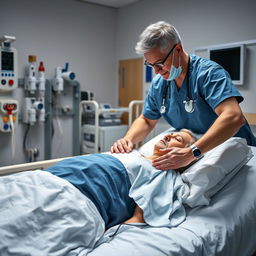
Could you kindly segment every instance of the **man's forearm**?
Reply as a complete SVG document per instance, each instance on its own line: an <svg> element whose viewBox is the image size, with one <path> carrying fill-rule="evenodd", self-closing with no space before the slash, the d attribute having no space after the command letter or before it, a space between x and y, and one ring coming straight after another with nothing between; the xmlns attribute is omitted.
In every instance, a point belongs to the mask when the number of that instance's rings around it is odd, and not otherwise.
<svg viewBox="0 0 256 256"><path fill-rule="evenodd" d="M149 120L144 117L142 115L136 119L133 123L128 131L124 137L126 139L131 140L133 144L135 144L144 140L146 136L150 133L155 126L157 122L157 120Z"/></svg>
<svg viewBox="0 0 256 256"><path fill-rule="evenodd" d="M222 143L229 138L236 134L240 128L244 123L244 119L240 116L234 117L234 115L227 113L223 113L217 118L213 124L203 136L195 143L198 148L202 151L200 152L205 153L210 150Z"/></svg>

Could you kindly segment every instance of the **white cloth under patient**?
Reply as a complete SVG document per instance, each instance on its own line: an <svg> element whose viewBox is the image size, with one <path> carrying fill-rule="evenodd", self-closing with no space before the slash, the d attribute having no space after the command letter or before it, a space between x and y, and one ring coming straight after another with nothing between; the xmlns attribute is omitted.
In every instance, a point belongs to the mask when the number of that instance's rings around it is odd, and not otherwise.
<svg viewBox="0 0 256 256"><path fill-rule="evenodd" d="M150 161L141 156L138 151L135 150L128 154L111 154L121 161L126 168L132 185L128 195L133 198L138 206L144 211L144 218L147 224L158 227L163 226L173 227L178 225L184 221L186 217L185 209L182 203L189 194L189 186L182 182L181 176L178 172L170 170L166 171L159 170L153 167Z"/></svg>

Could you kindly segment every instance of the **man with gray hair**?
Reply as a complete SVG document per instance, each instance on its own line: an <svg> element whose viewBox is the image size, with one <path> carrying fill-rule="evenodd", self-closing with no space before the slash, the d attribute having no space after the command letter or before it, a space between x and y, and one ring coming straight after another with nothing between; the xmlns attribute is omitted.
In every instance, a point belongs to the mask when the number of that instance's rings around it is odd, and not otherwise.
<svg viewBox="0 0 256 256"><path fill-rule="evenodd" d="M154 160L152 165L161 170L176 169L187 165L194 160L199 158L206 152L233 136L244 137L247 141L248 145L256 146L256 139L252 133L248 124L243 115L239 105L243 98L233 84L229 75L221 66L214 62L194 55L189 55L184 49L179 35L175 27L163 21L153 24L149 25L142 33L135 49L138 54L143 54L145 58L145 65L152 67L156 75L152 81L152 85L145 101L142 114L136 119L128 131L124 138L117 140L111 148L112 153L119 153L130 152L135 144L143 140L155 126L158 120L163 116L172 127L177 129L186 128L203 136L188 148L175 148L167 149L164 155Z"/></svg>

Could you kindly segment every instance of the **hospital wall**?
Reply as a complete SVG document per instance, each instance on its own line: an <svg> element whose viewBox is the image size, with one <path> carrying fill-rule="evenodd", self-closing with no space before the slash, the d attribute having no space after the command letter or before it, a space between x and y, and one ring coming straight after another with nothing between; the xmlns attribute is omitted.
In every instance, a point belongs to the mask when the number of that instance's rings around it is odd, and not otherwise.
<svg viewBox="0 0 256 256"><path fill-rule="evenodd" d="M47 79L52 79L54 75L54 71L55 67L60 66L64 67L65 62L69 62L69 69L76 73L76 80L80 82L81 90L88 90L93 92L97 101L102 102L108 102L114 105L117 97L116 72L116 23L117 13L116 9L80 2L76 0L7 0L9 1L0 0L0 7L1 11L0 20L0 37L4 35L12 35L16 37L16 41L12 45L18 50L18 64L19 78L24 78L25 68L28 62L28 55L37 55L37 62L44 61ZM23 149L23 140L26 130L26 126L22 121L22 116L20 116L20 120L16 130L16 140L15 159L11 161L11 138L10 134L0 133L0 166L26 162L27 158ZM63 157L72 155L72 119L67 117L58 117L64 134L61 135L59 127L56 123L56 118L54 118L54 133L52 145L52 158ZM31 147L39 148L40 152L37 160L44 160L44 128L43 124L36 124L31 129L27 143ZM72 89L66 86L62 97L62 104L72 106ZM10 95L19 100L21 106L24 93L23 88L18 88Z"/></svg>
<svg viewBox="0 0 256 256"><path fill-rule="evenodd" d="M256 4L254 0L235 1L229 0L206 1L202 0L187 1L153 0L143 0L119 9L112 8L81 2L77 0L10 0L6 1L0 0L1 4L0 27L0 36L7 34L16 36L17 39L13 46L18 50L19 77L23 78L28 55L37 55L38 61L44 61L46 69L46 78L52 80L55 66L63 66L65 62L70 62L70 69L76 73L76 78L79 82L82 90L88 90L94 92L96 100L100 102L109 102L115 107L118 103L117 92L118 70L118 60L127 59L138 57L134 50L139 35L148 24L161 20L168 21L177 27L183 40L183 44L188 53L193 53L196 48L203 46L256 39L256 23L255 14ZM256 91L256 45L248 47L248 59L246 67L246 80L243 86L238 87L245 100L241 105L244 112L256 113L256 105L255 101ZM16 151L15 160L11 162L11 139L9 135L0 133L0 166L8 165L12 163L22 163L27 161L22 145L26 127L20 120L16 133ZM64 135L61 136L55 121L55 133L53 139L53 158L72 155L72 119L60 117L60 120ZM32 129L28 143L33 147L39 147L40 153L38 160L44 159L44 127L38 124ZM21 102L24 95L22 88L18 88L12 95ZM72 93L71 88L65 88L65 97L63 104L71 104L68 98Z"/></svg>
<svg viewBox="0 0 256 256"><path fill-rule="evenodd" d="M163 0L143 0L135 4L119 9L117 20L117 59L124 59L133 58L137 56L134 50L139 35L147 25L162 20L164 20L174 25L178 30L183 41L184 48L188 53L192 54L196 48L204 46L222 44L256 39L256 21L255 17L256 1L252 0L237 1L229 0L224 1L220 0L213 1L197 0L190 1L184 0L177 1ZM255 100L256 94L256 45L247 46L247 59L245 69L245 85L237 87L245 99L241 105L243 112L256 113L256 104Z"/></svg>

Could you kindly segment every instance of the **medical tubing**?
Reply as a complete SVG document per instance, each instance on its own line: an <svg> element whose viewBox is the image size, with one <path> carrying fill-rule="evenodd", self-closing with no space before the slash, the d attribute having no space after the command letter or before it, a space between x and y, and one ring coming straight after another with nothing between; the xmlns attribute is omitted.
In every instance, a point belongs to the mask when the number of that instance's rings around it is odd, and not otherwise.
<svg viewBox="0 0 256 256"><path fill-rule="evenodd" d="M168 89L167 87L167 92L169 100L170 100L171 97L170 92L170 82L169 80ZM167 98L167 95L166 96Z"/></svg>
<svg viewBox="0 0 256 256"><path fill-rule="evenodd" d="M168 92L170 87L170 81L167 81L167 85L165 89L164 94L163 101L164 99L164 102L167 97ZM169 94L169 96L170 96L170 95Z"/></svg>
<svg viewBox="0 0 256 256"><path fill-rule="evenodd" d="M60 99L60 95L58 94L54 97L56 97L55 112L56 122L60 132L61 136L63 136L63 129L62 129L58 115L60 114L58 108L61 109Z"/></svg>
<svg viewBox="0 0 256 256"><path fill-rule="evenodd" d="M117 235L118 232L121 227L121 226L125 225L130 226L136 226L134 227L138 226L137 227L142 225L137 225L141 223L120 223L119 225L113 234L109 235L110 239L111 238Z"/></svg>
<svg viewBox="0 0 256 256"><path fill-rule="evenodd" d="M63 130L60 123L59 116L60 115L56 115L58 116L56 117L59 129L61 136L63 136ZM61 107L60 101L60 97L61 96L57 95L58 99L57 104L58 107L59 105L59 111L56 112L59 112L60 111ZM57 113L59 114L61 113ZM58 108L57 109L58 111Z"/></svg>
<svg viewBox="0 0 256 256"><path fill-rule="evenodd" d="M121 227L123 224L124 226L124 223L120 223L116 230L113 234L109 235L110 238L111 236L111 238L115 236L116 236L116 235Z"/></svg>
<svg viewBox="0 0 256 256"><path fill-rule="evenodd" d="M190 93L189 77L190 75L190 54L188 60L187 72L186 76L187 84L187 93L186 100L192 100Z"/></svg>
<svg viewBox="0 0 256 256"><path fill-rule="evenodd" d="M60 131L60 136L61 138L59 140L59 144L56 149L58 153L59 151L59 150L62 144L63 140L62 137L63 139L64 132L63 134L63 129L62 129L59 117L60 112L59 114L58 108L58 106L60 111L61 107L60 101L60 97L59 93L56 97L56 103L57 101L55 113L56 115L56 122L58 127L59 133Z"/></svg>
<svg viewBox="0 0 256 256"><path fill-rule="evenodd" d="M27 124L27 128L24 135L23 142L23 149L26 150L27 150L27 146L26 143L27 137L30 127L30 126L31 125Z"/></svg>
<svg viewBox="0 0 256 256"><path fill-rule="evenodd" d="M165 100L166 102L167 95L169 91L170 86L170 82L168 79L166 86L164 90L163 98L162 99L162 103L160 111L161 114L164 114L166 111ZM170 98L170 92L169 94L169 100Z"/></svg>
<svg viewBox="0 0 256 256"><path fill-rule="evenodd" d="M56 119L57 125L59 129L61 137L63 137L63 130L60 123L60 119L59 119L58 115L56 115Z"/></svg>
<svg viewBox="0 0 256 256"><path fill-rule="evenodd" d="M9 117L11 128L12 136L11 134L12 138L11 141L12 139L12 162L13 162L15 155L15 132L13 120L13 115L11 114L10 113Z"/></svg>
<svg viewBox="0 0 256 256"><path fill-rule="evenodd" d="M27 139L28 135L31 125L29 124L27 124L27 128L24 135L23 144L23 148L26 154L30 153L29 152L27 148Z"/></svg>

